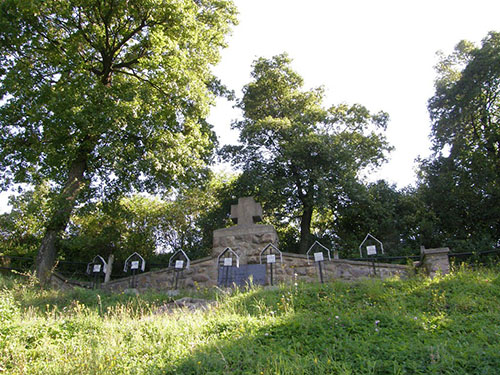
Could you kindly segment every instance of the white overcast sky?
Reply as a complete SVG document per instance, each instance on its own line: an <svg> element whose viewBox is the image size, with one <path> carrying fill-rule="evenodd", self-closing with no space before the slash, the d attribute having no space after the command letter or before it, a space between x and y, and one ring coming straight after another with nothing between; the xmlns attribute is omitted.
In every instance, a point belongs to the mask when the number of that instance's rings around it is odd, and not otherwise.
<svg viewBox="0 0 500 375"><path fill-rule="evenodd" d="M370 181L381 177L402 187L415 182L414 158L429 155L429 140L430 126L426 105L428 99L433 95L434 67L437 61L436 52L440 50L449 53L460 40L465 39L479 43L489 30L500 31L500 0L342 0L234 0L240 12L239 24L228 39L229 47L223 51L221 63L214 68L217 76L240 97L242 88L250 79L251 64L257 57L269 57L286 51L294 61L292 66L305 80L306 88L321 86L326 88L325 106L342 103L365 105L371 111L385 110L391 116L386 136L395 149L389 156L389 162L375 175L370 176ZM230 129L230 123L240 115L226 100L219 100L209 119L214 126L221 144L237 142L238 134ZM6 209L7 194L0 195L0 213Z"/></svg>
<svg viewBox="0 0 500 375"><path fill-rule="evenodd" d="M465 39L478 43L491 31L500 31L500 0L421 0L417 1L399 0L234 0L240 12L238 25L229 39L229 47L223 51L221 63L214 69L219 78L241 98L241 87L249 82L252 62L259 57L270 57L286 51L294 61L292 66L305 80L306 88L321 86L326 88L325 106L342 103L363 105L373 112L381 110L389 112L390 120L386 135L395 150L388 156L389 162L368 180L385 179L401 188L415 182L415 160L419 155L424 157L430 155L430 122L426 106L428 100L434 93L435 66L438 60L436 54L439 49L449 54L459 41ZM222 144L237 143L238 132L230 130L230 123L239 116L239 112L233 109L231 104L220 99L210 118Z"/></svg>

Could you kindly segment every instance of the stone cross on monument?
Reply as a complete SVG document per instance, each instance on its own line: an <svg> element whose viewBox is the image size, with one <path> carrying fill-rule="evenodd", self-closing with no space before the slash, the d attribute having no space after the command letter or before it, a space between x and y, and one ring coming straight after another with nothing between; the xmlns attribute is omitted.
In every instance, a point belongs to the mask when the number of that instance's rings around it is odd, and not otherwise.
<svg viewBox="0 0 500 375"><path fill-rule="evenodd" d="M261 205L254 200L253 197L244 197L238 199L238 205L231 205L231 218L237 226L250 226L257 222L262 220L262 209Z"/></svg>
<svg viewBox="0 0 500 375"><path fill-rule="evenodd" d="M263 212L261 205L255 201L253 197L240 197L237 204L231 206L231 218L236 225L226 228L218 229L214 231L212 256L216 260L218 260L219 255L225 251L228 247L237 253L240 258L240 269L249 264L260 264L260 254L263 248L270 243L277 247L278 245L278 237L276 231L272 225L255 224L261 220Z"/></svg>

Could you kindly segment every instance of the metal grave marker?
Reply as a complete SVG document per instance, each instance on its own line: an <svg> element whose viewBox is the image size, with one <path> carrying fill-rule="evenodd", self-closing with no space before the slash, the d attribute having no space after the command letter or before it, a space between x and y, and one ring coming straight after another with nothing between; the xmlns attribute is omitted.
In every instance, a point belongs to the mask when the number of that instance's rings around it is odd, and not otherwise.
<svg viewBox="0 0 500 375"><path fill-rule="evenodd" d="M272 287L274 284L274 265L276 262L276 255L279 255L279 262L282 263L282 252L275 246L271 243L270 243L261 251L260 256L260 262L262 265L264 258L266 262L266 263L269 267L270 273L270 283ZM263 256L266 255L265 257Z"/></svg>
<svg viewBox="0 0 500 375"><path fill-rule="evenodd" d="M107 264L105 260L100 255L96 255L93 259L87 266L86 272L91 278L91 283L93 289L99 288L100 284L100 278L105 275L107 268Z"/></svg>
<svg viewBox="0 0 500 375"><path fill-rule="evenodd" d="M323 273L323 269L322 264L325 260L324 252L325 253L326 252L329 262L331 259L330 254L330 250L323 245L317 241L316 240L306 253L308 261L309 262L309 253L315 249L317 250L313 253L314 255L314 260L317 265L318 265L319 277L321 283L324 283ZM319 249L321 251L316 251Z"/></svg>
<svg viewBox="0 0 500 375"><path fill-rule="evenodd" d="M131 275L129 286L131 288L137 288L137 273L145 271L146 262L143 257L136 252L134 252L125 260L124 267L123 271L126 273L130 273Z"/></svg>
<svg viewBox="0 0 500 375"><path fill-rule="evenodd" d="M380 249L381 254L385 254L384 253L383 243L369 233L368 233L362 242L359 246L360 253L360 257L363 258L363 246L367 245L366 246L366 257L371 258L373 270L373 274L376 275L375 259Z"/></svg>
<svg viewBox="0 0 500 375"><path fill-rule="evenodd" d="M218 285L222 285L226 287L230 285L234 282L234 278L232 275L234 274L234 270L240 268L239 261L239 255L233 250L229 246L225 250L220 253L217 259L218 271ZM233 263L237 264L234 268Z"/></svg>
<svg viewBox="0 0 500 375"><path fill-rule="evenodd" d="M172 284L176 291L178 287L179 278L183 277L183 273L184 269L188 269L190 266L190 260L186 253L182 250L179 250L173 254L169 260L169 268L173 268L174 272L174 279Z"/></svg>

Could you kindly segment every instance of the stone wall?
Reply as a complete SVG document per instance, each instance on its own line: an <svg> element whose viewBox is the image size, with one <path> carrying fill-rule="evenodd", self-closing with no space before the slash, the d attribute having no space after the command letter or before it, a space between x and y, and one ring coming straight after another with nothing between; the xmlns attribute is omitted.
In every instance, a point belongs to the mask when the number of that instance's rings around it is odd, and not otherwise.
<svg viewBox="0 0 500 375"><path fill-rule="evenodd" d="M371 262L357 261L352 261L340 259L333 259L330 261L324 261L322 264L323 281L344 280L353 280L371 277L385 278L395 276L406 277L409 273L409 268L405 265L400 265L377 263L375 265L375 273ZM274 264L274 277L275 283L284 282L286 283L298 281L311 282L319 281L319 268L312 258L307 259L306 255L289 253L283 253L283 262ZM270 273L268 264L268 282Z"/></svg>
<svg viewBox="0 0 500 375"><path fill-rule="evenodd" d="M238 205L231 205L231 218L236 222L235 226L214 231L212 256L192 261L189 268L179 273L172 267L166 269L139 274L135 276L111 281L101 285L102 289L115 292L120 292L129 288L164 290L217 287L218 269L223 257L231 257L232 264L236 266L236 258L240 265L255 264L260 263L262 252L272 244L277 250L278 244L278 237L274 226L255 224L261 219L262 209L251 196L238 199ZM323 281L339 280L354 280L371 277L384 278L395 276L406 277L410 272L410 268L405 265L386 264L363 261L353 261L338 259L338 254L334 253L334 259L322 262ZM276 251L272 251L276 256L276 262L273 266L273 284L288 283L299 281L314 282L319 280L319 265L305 255L288 253L283 253L281 258ZM420 263L432 278L437 272L449 273L448 248L443 249L421 249L422 259ZM61 287L71 287L71 283L54 274L53 282ZM270 284L270 265L266 265L267 284Z"/></svg>
<svg viewBox="0 0 500 375"><path fill-rule="evenodd" d="M425 269L427 274L431 277L435 277L438 273L443 274L448 274L450 271L449 255L450 251L449 248L444 248L426 249L422 247L421 250L421 264Z"/></svg>
<svg viewBox="0 0 500 375"><path fill-rule="evenodd" d="M340 259L322 262L324 281L341 280L354 280L371 277L384 278L395 276L406 277L410 271L406 265L400 265L376 263L374 275L372 262L352 261ZM274 284L283 283L291 283L299 281L308 282L314 282L319 281L319 273L318 266L312 260L301 254L283 253L281 264L277 256L277 263L273 267L273 275ZM217 257L209 257L192 261L189 269L183 271L178 280L178 289L210 288L217 286ZM163 269L136 275L136 289L141 290L151 289L156 290L173 290L175 286L175 272L173 268ZM102 289L114 292L121 292L131 287L131 277L110 281L109 283L100 285ZM270 284L270 265L267 265L268 284Z"/></svg>

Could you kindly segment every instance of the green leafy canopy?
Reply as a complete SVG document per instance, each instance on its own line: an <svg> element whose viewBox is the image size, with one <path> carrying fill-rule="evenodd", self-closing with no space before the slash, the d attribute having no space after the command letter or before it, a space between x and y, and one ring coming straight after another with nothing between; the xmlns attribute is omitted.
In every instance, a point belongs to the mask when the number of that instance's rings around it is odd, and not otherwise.
<svg viewBox="0 0 500 375"><path fill-rule="evenodd" d="M223 150L224 155L242 169L253 183L258 194L274 198L268 200L275 207L285 207L289 215L298 210L301 217L301 251L305 250L313 210L327 207L341 195L350 181L355 180L364 168L380 164L384 159L384 152L390 149L381 131L385 129L388 118L386 113L371 114L364 106L342 104L328 108L323 107L324 90L320 88L304 90L302 78L291 68L291 60L285 53L268 59L260 58L254 62L251 82L243 88L243 96L238 105L243 111L243 120L236 122L233 126L241 131L239 146L226 146Z"/></svg>
<svg viewBox="0 0 500 375"><path fill-rule="evenodd" d="M184 179L196 177L204 164L210 158L214 136L204 119L214 95L209 90L216 82L209 68L219 60L219 49L225 45L224 38L235 21L236 10L231 1L123 0L68 0L5 0L0 6L0 95L2 99L0 110L0 173L3 187L13 182L36 183L47 178L61 186L67 181L71 163L84 157L86 164L85 176L96 187L107 187L105 193L134 189L154 191L172 186L179 186Z"/></svg>

